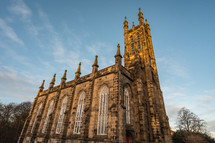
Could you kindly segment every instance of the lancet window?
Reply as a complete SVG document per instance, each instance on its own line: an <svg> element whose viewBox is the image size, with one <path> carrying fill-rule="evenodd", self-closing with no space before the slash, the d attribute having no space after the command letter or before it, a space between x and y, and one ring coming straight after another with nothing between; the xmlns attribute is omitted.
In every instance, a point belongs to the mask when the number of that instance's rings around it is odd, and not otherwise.
<svg viewBox="0 0 215 143"><path fill-rule="evenodd" d="M64 116L66 110L67 100L68 97L66 96L63 100L60 113L58 120L58 121L56 129L56 134L60 134L63 122Z"/></svg>
<svg viewBox="0 0 215 143"><path fill-rule="evenodd" d="M100 94L99 109L98 121L97 130L97 135L107 135L107 127L108 111L108 102L109 90L107 86L104 86L101 91Z"/></svg>
<svg viewBox="0 0 215 143"><path fill-rule="evenodd" d="M31 133L33 133L37 120L38 117L41 111L42 103L41 103L38 108L36 116L34 121L33 124L31 131Z"/></svg>
<svg viewBox="0 0 215 143"><path fill-rule="evenodd" d="M52 111L53 106L54 102L54 101L53 99L50 103L46 117L45 121L43 126L42 133L45 133L48 121L49 121L49 117Z"/></svg>
<svg viewBox="0 0 215 143"><path fill-rule="evenodd" d="M80 95L78 103L78 106L76 116L75 124L73 133L76 134L80 134L81 126L82 128L81 122L82 124L82 119L84 108L85 96L85 92L82 92Z"/></svg>
<svg viewBox="0 0 215 143"><path fill-rule="evenodd" d="M134 54L134 46L133 37L131 37L131 44L132 50L132 54Z"/></svg>
<svg viewBox="0 0 215 143"><path fill-rule="evenodd" d="M140 38L138 34L137 36L138 46L138 50L140 53L141 49L140 42Z"/></svg>
<svg viewBox="0 0 215 143"><path fill-rule="evenodd" d="M124 104L126 108L126 124L130 124L130 108L129 105L130 107L129 102L129 93L128 88L125 88L124 91Z"/></svg>

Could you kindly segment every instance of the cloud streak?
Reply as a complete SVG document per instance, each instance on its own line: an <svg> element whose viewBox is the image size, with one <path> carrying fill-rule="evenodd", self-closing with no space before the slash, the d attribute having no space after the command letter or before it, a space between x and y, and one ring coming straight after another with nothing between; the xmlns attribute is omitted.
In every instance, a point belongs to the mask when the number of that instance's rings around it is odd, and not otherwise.
<svg viewBox="0 0 215 143"><path fill-rule="evenodd" d="M7 37L14 42L15 42L21 45L24 45L24 43L17 35L12 28L8 25L7 24L4 20L0 18L0 28L5 35Z"/></svg>

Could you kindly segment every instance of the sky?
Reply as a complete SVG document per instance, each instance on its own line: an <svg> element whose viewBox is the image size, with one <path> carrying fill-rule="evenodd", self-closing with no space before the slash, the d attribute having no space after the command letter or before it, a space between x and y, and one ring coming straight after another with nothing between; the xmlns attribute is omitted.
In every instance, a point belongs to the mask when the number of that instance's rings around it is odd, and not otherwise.
<svg viewBox="0 0 215 143"><path fill-rule="evenodd" d="M45 89L47 89L55 72L56 74L56 85L59 85L65 69L67 69L67 81L73 80L79 62L82 62L82 76L91 73L95 55L98 55L99 70L114 64L114 57L118 42L121 46L121 52L124 53L123 23L125 15L129 23L129 29L133 23L138 26L138 9L141 8L144 18L148 20L151 30L152 39L161 87L163 93L167 114L170 120L170 125L174 131L176 128L176 122L177 112L180 108L185 107L189 109L207 122L207 128L213 137L215 137L215 67L215 26L215 1L211 0L134 0L79 0L81 1L70 0L0 0L0 102L6 104L11 102L20 103L26 101L33 101L43 80L45 80Z"/></svg>

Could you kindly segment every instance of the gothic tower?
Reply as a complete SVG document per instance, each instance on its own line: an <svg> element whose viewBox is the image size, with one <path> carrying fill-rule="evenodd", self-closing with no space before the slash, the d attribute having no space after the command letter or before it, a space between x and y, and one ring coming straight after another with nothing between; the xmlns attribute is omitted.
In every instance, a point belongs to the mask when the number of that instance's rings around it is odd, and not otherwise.
<svg viewBox="0 0 215 143"><path fill-rule="evenodd" d="M138 17L139 25L135 26L133 21L131 30L128 27L128 22L125 16L124 27L124 43L125 47L124 60L125 67L134 77L133 86L137 92L137 97L140 99L139 102L140 103L139 108L140 120L140 125L143 136L143 140L147 140L151 142L163 142L167 143L171 142L171 138L170 134L168 118L166 115L162 92L160 88L159 80L157 70L155 58L153 48L151 35L149 25L146 19L144 24L143 12L142 14L141 9L139 9ZM148 135L144 134L148 131Z"/></svg>

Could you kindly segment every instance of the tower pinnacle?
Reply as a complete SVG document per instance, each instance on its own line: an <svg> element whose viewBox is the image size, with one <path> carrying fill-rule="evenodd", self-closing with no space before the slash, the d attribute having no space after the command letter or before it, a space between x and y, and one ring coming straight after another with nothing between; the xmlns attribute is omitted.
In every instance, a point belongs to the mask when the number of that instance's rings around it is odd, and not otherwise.
<svg viewBox="0 0 215 143"><path fill-rule="evenodd" d="M139 9L138 18L139 22L139 26L140 25L144 24L143 12L142 14L140 7Z"/></svg>
<svg viewBox="0 0 215 143"><path fill-rule="evenodd" d="M120 46L118 42L117 48L117 52L115 56L116 58L116 56L120 56L122 58L120 51Z"/></svg>
<svg viewBox="0 0 215 143"><path fill-rule="evenodd" d="M75 74L75 79L78 79L80 77L81 73L81 62L80 62L77 70Z"/></svg>
<svg viewBox="0 0 215 143"><path fill-rule="evenodd" d="M124 26L124 32L125 34L128 30L128 22L126 17L125 15Z"/></svg>
<svg viewBox="0 0 215 143"><path fill-rule="evenodd" d="M56 74L54 74L54 75L51 82L50 81L50 85L49 88L53 88L54 84L55 84L55 80Z"/></svg>
<svg viewBox="0 0 215 143"><path fill-rule="evenodd" d="M98 71L98 66L99 68L98 63L98 56L96 54L94 64L92 65L93 69L92 68L92 73L94 73Z"/></svg>
<svg viewBox="0 0 215 143"><path fill-rule="evenodd" d="M44 84L45 80L44 79L40 87L39 86L38 95L39 97L40 92L42 92L44 88Z"/></svg>

